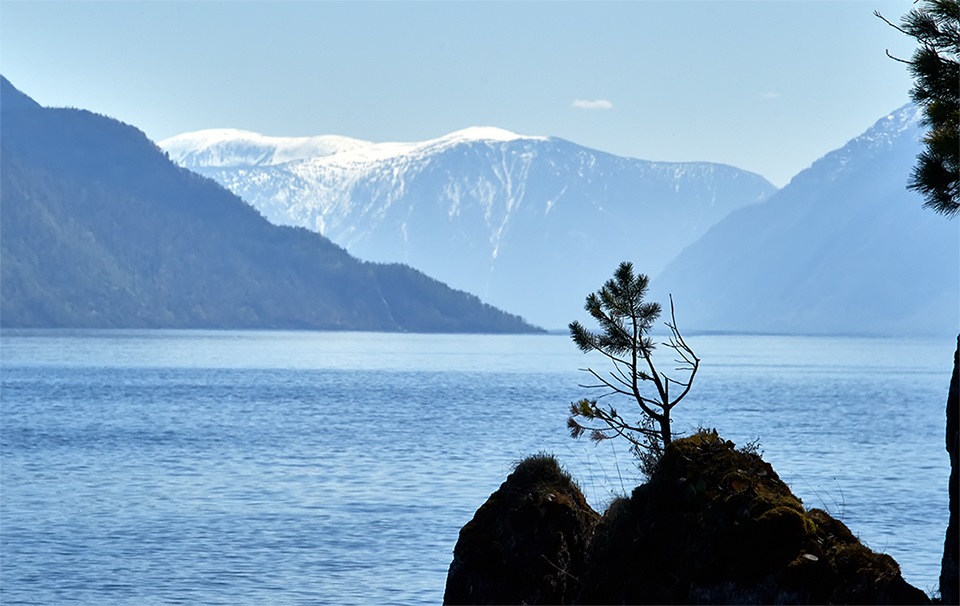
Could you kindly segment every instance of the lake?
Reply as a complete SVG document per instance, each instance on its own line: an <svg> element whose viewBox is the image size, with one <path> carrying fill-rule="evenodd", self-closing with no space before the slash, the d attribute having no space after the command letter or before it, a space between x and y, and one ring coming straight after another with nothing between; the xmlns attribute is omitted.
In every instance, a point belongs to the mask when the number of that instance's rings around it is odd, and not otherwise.
<svg viewBox="0 0 960 606"><path fill-rule="evenodd" d="M583 354L563 335L514 336L222 331L3 331L0 342L0 601L4 604L257 604L440 603L458 532L523 457L542 451L555 453L597 510L641 481L625 446L571 440L565 426L569 402L596 394L577 385L589 381L581 367L605 368L601 358ZM693 392L674 412L674 429L688 433L705 426L740 444L759 438L764 457L808 507L822 507L844 521L869 547L895 557L909 582L930 593L937 585L946 523L949 463L944 446L944 410L956 339L881 339L747 336L689 336L688 341L704 361Z"/></svg>

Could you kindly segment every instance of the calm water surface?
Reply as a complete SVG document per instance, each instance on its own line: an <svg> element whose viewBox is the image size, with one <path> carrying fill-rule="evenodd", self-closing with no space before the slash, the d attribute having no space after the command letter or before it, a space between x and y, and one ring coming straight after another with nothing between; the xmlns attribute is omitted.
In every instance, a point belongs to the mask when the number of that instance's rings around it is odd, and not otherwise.
<svg viewBox="0 0 960 606"><path fill-rule="evenodd" d="M597 447L569 439L565 429L567 404L584 396L582 366L604 367L602 360L580 354L566 336L440 336L355 333L157 331L15 331L0 335L0 601L4 604L84 604L439 603L458 531L524 455L553 451L578 480L595 509L633 488L639 479L628 454L609 443ZM908 581L929 592L936 588L947 510L948 461L943 447L944 409L955 340L701 336L688 339L704 361L696 390L675 412L675 428L687 432L704 425L739 443L760 437L765 457L808 507L823 507L841 519L872 548L898 559Z"/></svg>

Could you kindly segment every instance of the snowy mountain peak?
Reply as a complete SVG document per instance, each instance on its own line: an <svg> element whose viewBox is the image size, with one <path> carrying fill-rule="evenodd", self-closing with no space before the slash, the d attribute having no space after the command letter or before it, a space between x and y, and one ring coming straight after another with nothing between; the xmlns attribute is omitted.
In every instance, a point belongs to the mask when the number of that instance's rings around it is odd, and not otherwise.
<svg viewBox="0 0 960 606"><path fill-rule="evenodd" d="M336 135L327 135L304 137L284 137L270 136L239 129L210 129L180 134L159 142L159 146L166 151L174 161L188 168L207 168L253 166L273 166L301 160L324 158L343 164L383 161L416 152L433 151L462 144L482 143L501 143L519 140L544 141L548 137L534 137L522 135L500 128L488 127L468 127L440 137L420 142L373 142Z"/></svg>
<svg viewBox="0 0 960 606"><path fill-rule="evenodd" d="M888 145L892 141L897 139L906 131L920 127L924 116L923 109L918 105L911 103L905 105L877 121L863 134L851 141L852 144L863 143L870 145Z"/></svg>
<svg viewBox="0 0 960 606"><path fill-rule="evenodd" d="M594 289L622 259L642 258L644 272L655 273L683 248L731 210L766 199L775 189L764 178L724 165L655 163L600 153L554 137L533 137L490 126L474 126L421 142L375 143L342 138L282 139L235 131L196 133L160 143L178 163L214 179L252 205L270 221L318 231L363 260L404 263L545 327L562 328L582 309L583 293ZM281 148L288 158L318 142L331 144L325 154L277 164ZM635 231L644 225L684 225L680 230L657 230L638 245ZM223 161L230 156L238 161L231 165Z"/></svg>
<svg viewBox="0 0 960 606"><path fill-rule="evenodd" d="M159 146L166 151L175 161L188 167L261 166L270 166L315 157L322 157L356 150L375 145L369 142L336 135L329 135L306 137L275 137L238 129L209 129L177 135L159 142Z"/></svg>
<svg viewBox="0 0 960 606"><path fill-rule="evenodd" d="M911 146L923 136L923 109L917 105L909 103L879 119L861 135L851 140L842 147L826 154L792 179L791 184L815 179L824 180L837 179L841 174L855 171L864 164L872 162L875 155L887 152L893 145L904 145Z"/></svg>
<svg viewBox="0 0 960 606"><path fill-rule="evenodd" d="M454 142L464 142L485 141L506 142L520 139L545 140L547 137L534 137L522 135L498 127L486 126L476 126L462 129L449 134L436 140L437 141Z"/></svg>

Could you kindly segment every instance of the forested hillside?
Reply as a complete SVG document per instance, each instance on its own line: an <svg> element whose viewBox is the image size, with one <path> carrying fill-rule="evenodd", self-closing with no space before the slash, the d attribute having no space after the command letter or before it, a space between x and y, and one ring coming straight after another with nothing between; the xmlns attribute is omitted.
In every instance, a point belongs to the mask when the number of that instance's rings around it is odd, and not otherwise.
<svg viewBox="0 0 960 606"><path fill-rule="evenodd" d="M161 150L136 128L83 110L43 108L2 79L0 146L0 322L5 327L107 327L278 328L455 332L521 332L537 330L524 322L405 266L362 263L325 238L304 229L272 226L256 211L216 183L172 164Z"/></svg>

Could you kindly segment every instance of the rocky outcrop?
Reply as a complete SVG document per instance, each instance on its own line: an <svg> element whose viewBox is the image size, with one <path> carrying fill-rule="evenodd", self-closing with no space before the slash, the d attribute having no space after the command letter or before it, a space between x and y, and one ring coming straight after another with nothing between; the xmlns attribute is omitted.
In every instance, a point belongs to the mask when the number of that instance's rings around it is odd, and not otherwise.
<svg viewBox="0 0 960 606"><path fill-rule="evenodd" d="M958 516L958 507L960 507L960 496L958 496L958 483L960 483L960 463L958 459L960 448L960 336L958 336L958 343L954 358L954 368L949 387L946 414L946 448L949 454L951 469L949 481L949 520L945 539L940 580L940 586L942 603L946 605L955 605L960 603L960 558L958 554L960 539L960 530Z"/></svg>
<svg viewBox="0 0 960 606"><path fill-rule="evenodd" d="M636 488L630 498L613 504L599 523L587 557L588 568L580 598L581 603L766 604L913 604L929 601L924 593L904 582L897 563L888 555L874 553L857 540L844 524L820 509L806 510L768 463L754 453L740 451L714 433L702 433L674 442L666 451L658 469L649 482Z"/></svg>
<svg viewBox="0 0 960 606"><path fill-rule="evenodd" d="M673 442L666 450L657 471L628 498L615 500L600 519L578 506L567 515L583 522L574 533L549 543L550 551L538 550L542 537L558 535L548 514L539 514L523 524L499 517L503 511L508 517L542 500L536 478L525 477L520 491L506 486L521 485L510 477L462 530L448 578L446 602L480 603L685 604L824 604L828 603L903 604L930 603L925 593L905 582L895 561L888 555L874 553L857 540L845 525L819 509L806 510L770 466L754 453L737 448L714 433L704 432ZM456 579L475 579L468 595L450 583ZM555 560L562 551L564 566L544 567L541 562ZM564 498L579 504L583 498L566 492ZM483 570L470 568L475 560L487 563ZM585 552L579 556L569 549L584 544Z"/></svg>
<svg viewBox="0 0 960 606"><path fill-rule="evenodd" d="M578 580L584 573L584 558L588 541L599 517L590 507L577 486L552 456L538 455L524 460L461 530L448 574L444 599L444 604L570 604L579 588Z"/></svg>

